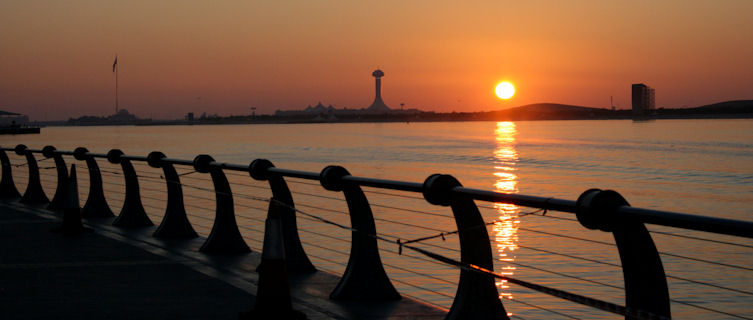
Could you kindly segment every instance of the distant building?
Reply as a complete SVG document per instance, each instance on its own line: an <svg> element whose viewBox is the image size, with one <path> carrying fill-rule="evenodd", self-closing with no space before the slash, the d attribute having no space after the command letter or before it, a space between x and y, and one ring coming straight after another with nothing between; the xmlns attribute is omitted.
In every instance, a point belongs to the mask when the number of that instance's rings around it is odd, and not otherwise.
<svg viewBox="0 0 753 320"><path fill-rule="evenodd" d="M0 126L23 125L28 124L29 120L28 116L17 113L9 112L0 110Z"/></svg>
<svg viewBox="0 0 753 320"><path fill-rule="evenodd" d="M326 108L320 101L314 108L310 105L306 108L302 110L276 110L275 115L285 117L298 117L311 116L319 119L336 120L335 116L348 116L371 115L379 115L388 114L392 115L399 114L418 114L423 112L417 109L407 109L403 110L403 103L400 110L392 110L383 101L381 95L381 79L384 75L383 71L377 69L371 74L375 79L375 97L373 102L368 108L352 109L345 108L341 109L334 108L331 104Z"/></svg>
<svg viewBox="0 0 753 320"><path fill-rule="evenodd" d="M652 88L644 84L641 83L637 84L632 84L632 105L633 115L636 116L648 115L654 112L655 108L655 89Z"/></svg>
<svg viewBox="0 0 753 320"><path fill-rule="evenodd" d="M125 109L119 109L116 114L111 115L107 117L107 120L113 122L133 122L137 120L140 120L135 115L131 114Z"/></svg>

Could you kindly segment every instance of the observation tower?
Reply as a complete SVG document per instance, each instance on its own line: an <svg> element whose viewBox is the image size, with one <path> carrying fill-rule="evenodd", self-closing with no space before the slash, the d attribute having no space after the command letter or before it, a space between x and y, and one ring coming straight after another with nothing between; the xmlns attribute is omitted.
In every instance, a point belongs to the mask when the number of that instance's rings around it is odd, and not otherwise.
<svg viewBox="0 0 753 320"><path fill-rule="evenodd" d="M389 112L391 110L383 101L381 97L381 79L384 75L384 71L377 69L371 74L375 79L375 99L373 103L366 110L370 112L377 113Z"/></svg>

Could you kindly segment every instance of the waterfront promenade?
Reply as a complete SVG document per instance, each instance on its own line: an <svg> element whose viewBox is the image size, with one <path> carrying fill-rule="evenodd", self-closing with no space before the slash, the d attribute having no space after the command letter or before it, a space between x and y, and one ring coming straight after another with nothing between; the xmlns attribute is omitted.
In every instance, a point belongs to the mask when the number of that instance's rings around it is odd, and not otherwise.
<svg viewBox="0 0 753 320"><path fill-rule="evenodd" d="M0 319L238 319L239 313L253 308L259 278L255 270L262 256L257 252L238 255L209 255L197 251L205 239L201 237L190 240L162 240L152 237L155 227L131 229L111 226L112 218L84 220L86 225L93 228L94 232L77 235L65 235L50 231L61 224L58 214L42 209L19 204L15 201L0 201ZM327 298L337 283L338 277L320 271L313 274L291 278L293 308L306 314L309 319L442 319L447 311L426 306L406 298L391 302L337 302Z"/></svg>

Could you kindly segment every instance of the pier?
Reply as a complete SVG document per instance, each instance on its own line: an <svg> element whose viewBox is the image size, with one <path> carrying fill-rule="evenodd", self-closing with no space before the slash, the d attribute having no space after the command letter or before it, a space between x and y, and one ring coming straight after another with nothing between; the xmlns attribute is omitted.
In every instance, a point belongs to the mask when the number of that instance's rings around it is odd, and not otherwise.
<svg viewBox="0 0 753 320"><path fill-rule="evenodd" d="M694 240L749 250L753 247L753 223L749 222L633 207L616 191L588 189L576 200L496 192L463 187L456 177L436 173L420 183L354 176L341 166L326 166L320 173L277 167L267 159L256 159L247 164L217 162L209 155L199 155L192 159L173 159L158 151L145 155L128 155L117 149L98 154L82 147L68 152L49 145L39 150L22 145L1 149L0 212L3 294L0 315L15 318L71 317L80 318L166 318L258 318L361 319L509 319L507 304L520 301L501 299L495 280L499 280L590 309L627 318L671 319L673 306L680 305L727 317L747 318L740 310L721 310L712 306L672 298L667 280L679 280L727 291L750 300L753 292L714 284L712 279L683 279L665 271L666 252L657 249L652 234L691 238L678 233L650 230L646 226L660 226L726 236L740 240L732 242L694 236ZM552 218L547 212L559 212L562 223L579 223L584 233L608 234L615 240L608 249L619 252L624 301L609 301L582 291L565 290L543 283L536 283L495 271L492 247L487 227L500 221L485 221L478 209L485 204L511 204L534 209L526 214ZM458 270L452 304L448 310L399 292L384 267L396 268L383 260L384 247L395 248L399 258L407 251L428 261ZM402 226L424 236L397 238L377 231L375 215L367 188L388 197L411 195L454 220L456 229L430 232L402 221ZM319 270L302 244L299 232L310 232L300 219L332 226L351 233L347 265L341 275ZM348 223L313 213L299 204L288 182L303 181L323 194L338 194L341 198L328 198L347 208ZM212 193L215 206L209 235L199 236L186 211L184 188L195 188ZM264 204L265 218L256 221L261 249L250 247L241 230L235 209L240 198ZM110 207L104 191L103 173L118 177L124 190L120 210ZM230 187L240 179L240 172L248 180L265 184L268 197L235 192ZM142 199L164 200L162 221L156 225L147 213ZM442 253L423 243L444 238L456 238L456 254ZM85 204L80 207L76 170L85 167L89 180ZM164 185L160 197L143 194L139 182L150 181ZM686 259L718 268L751 269L734 263L690 258ZM24 191L17 189L12 172L20 169L28 173ZM185 183L186 178L199 175L212 179L210 188ZM138 162L162 173L157 176L143 174L136 170ZM55 195L48 197L41 180L55 181ZM100 169L99 162L118 166L118 172ZM407 270L432 279L431 271ZM39 168L40 161L54 161L54 166ZM554 315L560 312L527 304ZM315 243L330 251L329 243ZM553 241L562 235L551 232ZM15 153L14 163L7 153ZM674 253L672 258L688 258Z"/></svg>

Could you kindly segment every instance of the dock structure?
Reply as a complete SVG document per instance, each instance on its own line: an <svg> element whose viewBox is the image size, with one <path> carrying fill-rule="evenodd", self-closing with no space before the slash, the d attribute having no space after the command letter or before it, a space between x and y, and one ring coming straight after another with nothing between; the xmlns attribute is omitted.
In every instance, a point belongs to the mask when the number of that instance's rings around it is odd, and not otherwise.
<svg viewBox="0 0 753 320"><path fill-rule="evenodd" d="M0 191L0 318L82 318L103 319L164 318L230 319L509 319L495 281L499 280L592 309L627 318L671 319L673 303L723 315L740 315L740 310L724 311L671 298L667 279L689 281L665 272L664 262L646 224L732 236L747 241L753 238L753 222L742 221L631 207L619 193L610 190L588 189L576 201L466 188L452 175L434 174L421 183L353 176L342 166L328 166L319 173L277 168L269 160L257 159L246 165L218 162L208 155L197 155L193 160L173 159L156 150L147 156L128 155L117 149L95 154L82 147L70 152L49 146L35 150L19 144L13 148L0 147L1 172ZM486 227L496 222L485 222L476 202L506 203L534 208L574 214L578 224L591 232L611 234L621 262L624 287L610 286L624 291L624 305L585 293L569 291L495 272L490 238ZM374 214L363 187L420 194L428 204L449 210L458 230L412 239L394 239L376 231ZM450 309L418 301L398 291L386 272L379 245L385 243L420 255L422 259L460 270ZM318 270L302 247L296 217L331 225L351 234L349 259L342 275ZM350 226L297 208L287 181L291 178L318 182L323 191L342 193L346 203ZM214 193L215 213L210 233L205 237L198 236L185 214L181 177L193 173L211 178L212 189L200 189ZM267 205L263 229L263 248L252 251L239 231L233 197L250 197ZM157 227L145 213L138 180L151 177L139 175L132 163L146 164L163 172L156 181L168 187L162 222ZM97 159L120 165L120 179L125 181L122 211L115 217L104 198L102 175ZM270 199L233 192L227 172L246 173L245 178L268 184ZM90 189L83 210L79 204L75 164L67 171L66 158L87 163ZM44 193L38 162L54 158L58 184L51 201ZM457 237L459 259L430 250L419 243L448 236ZM20 193L13 181L13 168L28 169L27 189ZM661 234L751 249L750 244L686 236L665 232ZM744 266L671 254L672 258L683 258L727 268L750 270ZM753 296L752 292L693 279L692 283ZM27 162L12 164L7 151L24 158ZM174 167L183 166L193 170L179 175ZM435 281L440 278L411 270ZM537 307L557 314L561 312Z"/></svg>

